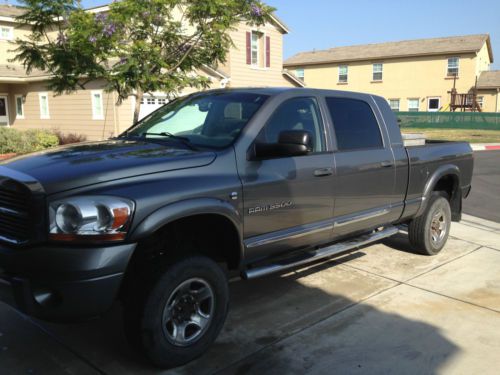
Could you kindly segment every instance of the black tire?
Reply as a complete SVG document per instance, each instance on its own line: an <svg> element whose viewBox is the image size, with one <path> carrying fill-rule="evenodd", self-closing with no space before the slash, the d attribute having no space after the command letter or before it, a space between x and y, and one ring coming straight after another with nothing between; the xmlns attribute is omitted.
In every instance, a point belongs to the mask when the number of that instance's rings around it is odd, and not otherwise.
<svg viewBox="0 0 500 375"><path fill-rule="evenodd" d="M451 211L449 201L439 193L433 193L423 214L410 222L408 229L409 240L414 250L423 255L437 255L445 245L447 241L449 234L451 222Z"/></svg>
<svg viewBox="0 0 500 375"><path fill-rule="evenodd" d="M214 342L223 326L228 312L229 296L227 277L219 265L209 258L202 256L191 256L166 266L160 267L144 280L139 282L140 288L134 288L124 298L124 327L126 335L131 345L138 349L155 365L162 368L173 368L187 363L202 355L210 346ZM198 327L199 332L192 342L185 342L181 345L175 332L176 327L180 327L188 321L196 320L201 321L201 315L210 317L203 329L194 324L188 324L184 331L186 337ZM202 290L211 296L197 304L189 299L190 295L195 301ZM166 308L167 304L175 307L170 309ZM187 289L194 293L186 293Z"/></svg>

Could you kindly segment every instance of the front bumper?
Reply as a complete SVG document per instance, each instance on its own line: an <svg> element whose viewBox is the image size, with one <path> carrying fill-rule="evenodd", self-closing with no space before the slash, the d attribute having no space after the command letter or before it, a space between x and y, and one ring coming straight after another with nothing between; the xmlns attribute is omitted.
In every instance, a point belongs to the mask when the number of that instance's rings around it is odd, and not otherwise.
<svg viewBox="0 0 500 375"><path fill-rule="evenodd" d="M14 306L24 313L41 319L53 321L71 321L84 319L100 315L110 308L117 296L127 265L137 244L127 244L118 246L94 247L46 246L23 249L15 249L0 245L0 300Z"/></svg>

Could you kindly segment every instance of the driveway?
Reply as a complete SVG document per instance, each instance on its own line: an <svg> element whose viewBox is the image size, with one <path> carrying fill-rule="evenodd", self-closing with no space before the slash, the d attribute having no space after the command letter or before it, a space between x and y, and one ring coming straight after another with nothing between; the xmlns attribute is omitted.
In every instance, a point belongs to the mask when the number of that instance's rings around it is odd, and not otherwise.
<svg viewBox="0 0 500 375"><path fill-rule="evenodd" d="M221 335L211 350L200 359L184 367L168 372L155 369L143 362L129 349L121 331L120 310L118 306L102 319L69 326L42 323L25 317L0 303L0 369L2 374L178 374L297 374L310 373L373 374L448 374L467 373L498 374L500 343L500 224L465 215L463 223L452 225L452 237L443 251L436 258L411 254L406 236L401 235L333 260L279 275L248 282L239 281L231 284L232 303L227 323Z"/></svg>
<svg viewBox="0 0 500 375"><path fill-rule="evenodd" d="M500 151L483 151L474 153L474 172L471 195L464 201L464 212L469 214L500 223Z"/></svg>

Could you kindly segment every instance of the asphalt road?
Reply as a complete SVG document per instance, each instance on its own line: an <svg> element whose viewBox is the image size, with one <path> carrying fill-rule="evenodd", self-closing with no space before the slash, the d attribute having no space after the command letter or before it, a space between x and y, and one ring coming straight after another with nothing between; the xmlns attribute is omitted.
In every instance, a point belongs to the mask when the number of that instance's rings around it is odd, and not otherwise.
<svg viewBox="0 0 500 375"><path fill-rule="evenodd" d="M463 209L465 213L485 219L493 221L500 222L500 151L481 151L473 153L475 160L471 194L468 198L464 200Z"/></svg>

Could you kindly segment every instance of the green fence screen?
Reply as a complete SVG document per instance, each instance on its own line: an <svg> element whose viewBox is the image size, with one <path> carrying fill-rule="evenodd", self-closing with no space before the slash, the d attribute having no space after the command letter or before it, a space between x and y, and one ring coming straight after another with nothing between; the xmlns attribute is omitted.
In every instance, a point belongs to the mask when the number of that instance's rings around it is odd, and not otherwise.
<svg viewBox="0 0 500 375"><path fill-rule="evenodd" d="M494 130L500 130L500 113L465 112L395 112L400 122L401 129L406 127L413 128L429 129L433 128L438 129L471 129Z"/></svg>

